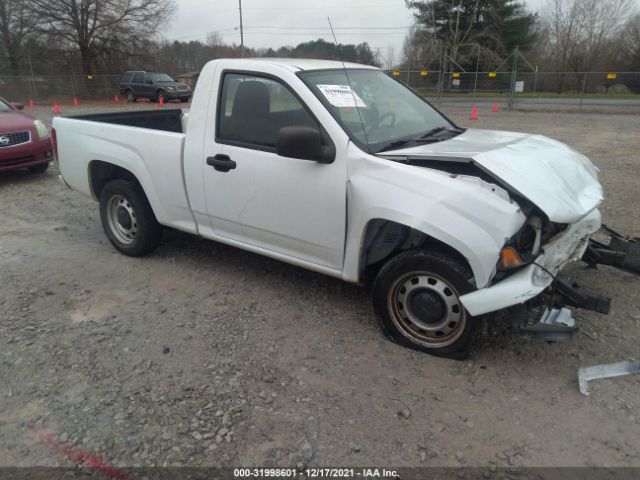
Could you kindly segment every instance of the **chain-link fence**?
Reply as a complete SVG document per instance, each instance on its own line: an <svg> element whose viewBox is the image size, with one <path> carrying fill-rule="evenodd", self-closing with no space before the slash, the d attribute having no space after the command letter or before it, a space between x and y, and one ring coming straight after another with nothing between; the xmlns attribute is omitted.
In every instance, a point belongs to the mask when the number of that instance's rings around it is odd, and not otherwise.
<svg viewBox="0 0 640 480"><path fill-rule="evenodd" d="M513 106L517 103L572 103L578 105L590 103L601 104L640 105L640 72L446 72L410 69L404 70L387 71L390 75L412 87L426 97L440 101L455 101L455 99L503 99Z"/></svg>
<svg viewBox="0 0 640 480"><path fill-rule="evenodd" d="M444 72L412 69L388 72L392 77L402 81L428 98L440 101L499 99L513 105L520 103L570 103L582 105L590 103L640 105L640 72L511 72ZM74 97L80 100L112 101L118 90L120 75L95 75L91 77L72 75L21 75L17 76L0 76L0 96L12 101L44 103L71 103Z"/></svg>
<svg viewBox="0 0 640 480"><path fill-rule="evenodd" d="M41 103L48 103L52 102L67 103L73 101L74 97L81 100L101 100L112 99L118 92L118 83L121 75L95 75L91 77L68 75L20 75L18 76L0 76L0 96L12 101L21 101L26 103L30 100Z"/></svg>

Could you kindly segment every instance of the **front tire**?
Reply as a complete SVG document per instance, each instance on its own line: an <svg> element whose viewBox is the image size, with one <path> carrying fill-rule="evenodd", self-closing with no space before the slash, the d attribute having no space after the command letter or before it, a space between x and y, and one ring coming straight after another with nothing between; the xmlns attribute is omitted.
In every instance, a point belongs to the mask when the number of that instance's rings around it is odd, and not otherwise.
<svg viewBox="0 0 640 480"><path fill-rule="evenodd" d="M163 231L141 187L135 182L119 179L108 182L103 189L100 196L100 212L103 228L107 236L116 249L128 256L136 257L148 254L155 250L161 242Z"/></svg>
<svg viewBox="0 0 640 480"><path fill-rule="evenodd" d="M481 319L472 317L464 308L459 300L460 296L473 291L474 287L470 280L472 275L468 268L462 262L450 255L439 251L411 250L398 255L387 262L377 275L373 287L373 302L376 315L380 321L385 332L392 340L404 346L437 356L458 359L466 358L480 328Z"/></svg>

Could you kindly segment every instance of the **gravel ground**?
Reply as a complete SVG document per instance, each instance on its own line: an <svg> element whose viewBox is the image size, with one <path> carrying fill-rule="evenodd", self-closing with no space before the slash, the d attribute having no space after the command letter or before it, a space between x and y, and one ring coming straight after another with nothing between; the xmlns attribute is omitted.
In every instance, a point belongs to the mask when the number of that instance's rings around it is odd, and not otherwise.
<svg viewBox="0 0 640 480"><path fill-rule="evenodd" d="M575 311L582 332L569 342L554 344L522 340L504 320L493 323L482 346L467 362L448 361L413 352L385 340L377 324L365 289L223 245L170 231L157 253L139 260L117 254L103 235L95 202L61 186L54 167L44 175L16 172L0 175L0 466L70 466L70 461L40 441L31 428L53 433L60 442L98 454L116 466L201 465L555 466L560 465L640 466L640 375L592 382L590 398L578 393L577 367L638 357L640 278L608 268L588 271L582 264L571 267L568 274L584 286L614 297L611 315ZM542 133L569 143L592 158L600 168L607 198L603 207L604 221L629 234L640 235L640 212L637 207L640 116L620 115L512 112L491 113L484 106L477 127ZM469 127L468 111L446 108L447 115ZM64 114L107 110L96 106L63 110ZM35 108L36 116L50 122L50 108Z"/></svg>

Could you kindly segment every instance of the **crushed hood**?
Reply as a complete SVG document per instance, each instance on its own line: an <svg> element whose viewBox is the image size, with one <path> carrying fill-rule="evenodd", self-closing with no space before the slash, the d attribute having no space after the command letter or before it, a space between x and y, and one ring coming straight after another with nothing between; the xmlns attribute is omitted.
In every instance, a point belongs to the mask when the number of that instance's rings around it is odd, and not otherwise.
<svg viewBox="0 0 640 480"><path fill-rule="evenodd" d="M598 171L588 158L561 142L539 135L487 130L471 129L449 140L386 152L385 156L392 157L396 156L422 158L447 161L472 161L513 188L537 206L553 221L563 223L573 223L595 208L603 200L603 192L597 177Z"/></svg>

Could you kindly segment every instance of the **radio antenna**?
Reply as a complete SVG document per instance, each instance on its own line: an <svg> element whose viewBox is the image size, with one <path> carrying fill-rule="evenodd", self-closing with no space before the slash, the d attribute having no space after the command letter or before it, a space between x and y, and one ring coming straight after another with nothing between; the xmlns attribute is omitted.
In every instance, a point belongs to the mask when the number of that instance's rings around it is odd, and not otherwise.
<svg viewBox="0 0 640 480"><path fill-rule="evenodd" d="M362 115L358 106L356 94L351 83L347 68L342 56L333 27L329 16L327 18L336 47L336 51L342 64L349 88L353 97L354 107L358 115L367 147L367 153L371 154L370 147L364 121Z"/></svg>

